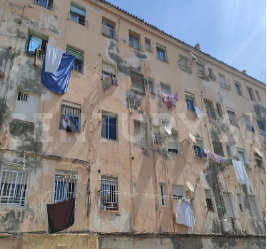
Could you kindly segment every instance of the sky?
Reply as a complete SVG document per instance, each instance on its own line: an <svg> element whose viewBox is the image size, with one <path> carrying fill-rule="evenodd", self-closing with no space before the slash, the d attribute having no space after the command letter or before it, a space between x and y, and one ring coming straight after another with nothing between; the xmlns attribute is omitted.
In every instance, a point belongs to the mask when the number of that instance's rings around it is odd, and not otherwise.
<svg viewBox="0 0 267 249"><path fill-rule="evenodd" d="M117 6L155 26L192 46L199 43L202 51L212 56L241 71L245 69L249 75L266 84L266 5L265 0L207 0L203 1L199 0L136 0L132 1L124 0L107 0Z"/></svg>

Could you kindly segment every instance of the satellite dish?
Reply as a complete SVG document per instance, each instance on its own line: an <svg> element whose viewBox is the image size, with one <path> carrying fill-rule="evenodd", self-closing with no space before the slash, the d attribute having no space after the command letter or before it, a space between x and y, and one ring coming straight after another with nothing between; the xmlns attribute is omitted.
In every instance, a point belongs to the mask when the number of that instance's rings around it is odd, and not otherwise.
<svg viewBox="0 0 267 249"><path fill-rule="evenodd" d="M110 88L111 86L111 78L109 76L105 77L102 81L102 86L103 90L106 90Z"/></svg>
<svg viewBox="0 0 267 249"><path fill-rule="evenodd" d="M166 133L167 132L170 136L172 134L171 129L169 127L165 126Z"/></svg>
<svg viewBox="0 0 267 249"><path fill-rule="evenodd" d="M259 149L255 148L255 152L261 157L263 157L263 155L261 151Z"/></svg>
<svg viewBox="0 0 267 249"><path fill-rule="evenodd" d="M190 191L193 192L194 192L194 188L192 184L190 183L192 182L187 181L187 185Z"/></svg>
<svg viewBox="0 0 267 249"><path fill-rule="evenodd" d="M232 163L232 159L233 158L229 157L222 163L222 167L224 167L230 165Z"/></svg>
<svg viewBox="0 0 267 249"><path fill-rule="evenodd" d="M189 136L191 140L195 143L196 143L196 140L194 136L190 133L189 132Z"/></svg>

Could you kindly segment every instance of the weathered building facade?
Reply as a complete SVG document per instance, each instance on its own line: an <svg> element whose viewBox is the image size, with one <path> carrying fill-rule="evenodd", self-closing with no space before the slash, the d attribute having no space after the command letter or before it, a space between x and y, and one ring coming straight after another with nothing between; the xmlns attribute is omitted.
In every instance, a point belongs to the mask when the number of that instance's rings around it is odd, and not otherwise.
<svg viewBox="0 0 267 249"><path fill-rule="evenodd" d="M265 248L266 174L265 150L266 92L265 84L202 52L199 46L191 47L138 18L104 1L90 0L2 0L0 4L0 163L1 170L0 223L0 248L189 248ZM67 92L61 95L50 91L41 83L41 73L45 48L48 43L76 56L75 65L71 75ZM76 209L74 226L56 235L46 235L47 205L71 197L76 196ZM221 156L243 161L248 179L247 185L238 183L233 164L225 165L203 156L203 148ZM182 197L191 200L192 227L177 224L175 217L175 203ZM63 127L62 114L67 111L77 118L77 132L68 132ZM101 76L115 74L116 82L103 91ZM162 99L162 93L170 95L178 94L178 100L170 109ZM200 108L200 118L196 117L194 106ZM187 186L193 185L194 191Z"/></svg>

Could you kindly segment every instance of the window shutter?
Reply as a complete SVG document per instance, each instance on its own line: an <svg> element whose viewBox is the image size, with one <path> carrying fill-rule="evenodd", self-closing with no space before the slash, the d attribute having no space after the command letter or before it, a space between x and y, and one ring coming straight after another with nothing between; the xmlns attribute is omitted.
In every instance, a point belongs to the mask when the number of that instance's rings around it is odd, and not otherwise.
<svg viewBox="0 0 267 249"><path fill-rule="evenodd" d="M105 73L116 75L116 70L115 66L112 65L108 63L103 61L102 64L102 71L107 72Z"/></svg>
<svg viewBox="0 0 267 249"><path fill-rule="evenodd" d="M75 6L71 5L70 7L70 11L75 14L77 14L84 17L86 16L86 11Z"/></svg>

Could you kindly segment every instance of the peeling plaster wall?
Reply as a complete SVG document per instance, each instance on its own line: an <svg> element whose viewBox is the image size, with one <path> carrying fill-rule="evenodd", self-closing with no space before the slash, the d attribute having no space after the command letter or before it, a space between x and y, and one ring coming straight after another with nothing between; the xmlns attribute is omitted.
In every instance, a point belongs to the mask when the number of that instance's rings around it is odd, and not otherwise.
<svg viewBox="0 0 267 249"><path fill-rule="evenodd" d="M225 75L227 84L231 86L231 91L222 88L218 80L203 80L198 77L195 62L192 63L192 74L179 69L177 54L183 54L191 60L189 53L192 49L182 44L178 45L168 38L98 1L77 0L76 2L85 7L89 26L83 26L70 20L66 20L69 10L70 0L56 0L53 12L26 0L10 0L0 6L0 14L3 18L0 28L0 73L4 73L4 78L0 80L0 147L18 151L13 153L1 150L0 157L1 168L4 164L21 164L22 151L32 151L39 154L80 159L91 162L90 183L90 211L87 217L87 190L88 172L82 165L31 155L26 156L26 166L31 168L27 206L23 207L0 207L1 220L0 230L10 232L45 231L46 204L51 204L55 170L73 170L78 173L78 190L76 220L74 226L67 231L130 232L159 232L192 233L232 235L265 235L265 221L253 219L248 201L249 194L256 194L261 212L265 212L266 202L266 174L264 168L255 167L254 158L254 148L262 149L265 143L260 140L255 118L265 120L265 86L225 67L195 51L196 56L212 69L217 78L219 72ZM84 51L84 73L72 72L67 93L62 95L51 92L42 85L40 78L42 63L40 58L37 67L33 65L34 57L24 52L29 28L49 36L49 43L64 49L69 45ZM226 155L226 144L230 144L233 157L237 159L237 148L243 149L246 157L251 163L247 170L249 182L247 187L238 184L232 166L221 167L204 159L195 158L193 151L193 144L189 142L189 132L203 138L203 146L213 152L212 141L222 142L224 154ZM25 123L11 118L18 89L39 94L40 98L39 112L36 124ZM192 199L192 210L194 217L194 227L190 228L176 224L174 217L174 204L172 196L172 185L184 186L186 197ZM119 199L119 210L113 212L99 210L100 174L118 177ZM62 99L81 105L81 132L73 134L59 129L60 115ZM225 231L221 221L226 218L222 195L222 191L230 191L234 197L238 193L243 193L246 212L236 211L236 217L227 219L229 231ZM165 124L171 124L172 128L178 132L179 154L168 153L166 139L160 144L153 144L153 125L161 125L161 132L165 134ZM118 114L118 140L114 141L101 138L101 114L102 110ZM100 80L103 60L117 66L118 87L112 86L107 91L103 91ZM144 75L146 90L148 86L146 80L150 76L155 80L155 93L139 94L131 89L131 70ZM148 145L145 149L134 144L134 119L147 123ZM179 100L169 111L161 99L160 82L170 85L172 93L178 92ZM237 246L239 242L222 242L217 239L204 239L196 241L195 248L223 248L228 243L228 248L243 248ZM141 48L145 48L144 37L150 38L152 52L142 50L138 51L128 45L129 29L139 34ZM101 34L102 16L116 23L115 28L118 39L109 39ZM215 109L216 119L210 119L205 114L204 99L211 100L214 109L219 102L224 116L219 118L219 113ZM195 96L195 105L201 109L201 118L196 120L195 113L187 109L185 98L185 91ZM154 243L159 248L161 242L169 248L191 247L176 239L163 241L150 239L147 243ZM204 189L211 189L216 206L215 213L207 212ZM166 46L169 63L162 62L156 58L156 43ZM261 100L260 106L249 99L246 89L247 85L260 92ZM168 206L161 206L159 187L160 182L166 183ZM243 117L243 113L251 115L251 121L256 133L247 132ZM234 109L239 126L230 125L226 108ZM236 94L233 79L241 83L242 97ZM185 184L189 180L195 187L195 192L191 193ZM249 242L256 248L263 248L255 242ZM238 204L235 198L235 209L238 210ZM128 247L135 243L132 239Z"/></svg>

